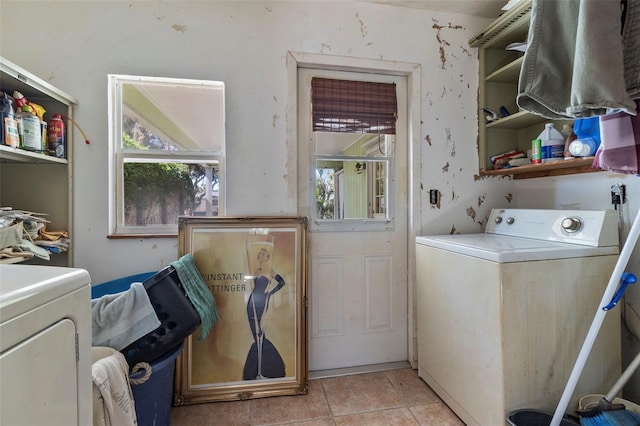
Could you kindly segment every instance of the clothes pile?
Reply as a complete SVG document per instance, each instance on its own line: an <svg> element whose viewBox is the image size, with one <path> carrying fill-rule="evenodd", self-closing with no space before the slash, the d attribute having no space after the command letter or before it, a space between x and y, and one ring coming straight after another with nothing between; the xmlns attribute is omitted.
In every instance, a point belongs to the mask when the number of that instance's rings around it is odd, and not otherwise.
<svg viewBox="0 0 640 426"><path fill-rule="evenodd" d="M50 231L45 228L51 222L46 219L44 214L21 210L14 210L10 207L0 207L0 260L17 258L21 260L37 257L46 260L50 260L50 253L59 253L67 251L69 246L69 236L67 231Z"/></svg>

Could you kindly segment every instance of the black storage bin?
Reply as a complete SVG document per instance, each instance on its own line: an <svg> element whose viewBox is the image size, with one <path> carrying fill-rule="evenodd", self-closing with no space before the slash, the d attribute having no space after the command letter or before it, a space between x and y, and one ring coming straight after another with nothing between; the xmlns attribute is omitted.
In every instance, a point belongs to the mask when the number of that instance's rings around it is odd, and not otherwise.
<svg viewBox="0 0 640 426"><path fill-rule="evenodd" d="M194 332L200 323L200 317L186 294L178 276L177 272L173 266L167 266L143 282L151 303L161 323L159 327L121 350L131 368L138 362L145 362L150 363L160 358L183 341L187 337Z"/></svg>
<svg viewBox="0 0 640 426"><path fill-rule="evenodd" d="M538 410L530 409L523 409L511 412L506 418L507 424L514 426L549 426L553 418L552 414ZM564 416L560 423L560 426L580 426L580 423Z"/></svg>

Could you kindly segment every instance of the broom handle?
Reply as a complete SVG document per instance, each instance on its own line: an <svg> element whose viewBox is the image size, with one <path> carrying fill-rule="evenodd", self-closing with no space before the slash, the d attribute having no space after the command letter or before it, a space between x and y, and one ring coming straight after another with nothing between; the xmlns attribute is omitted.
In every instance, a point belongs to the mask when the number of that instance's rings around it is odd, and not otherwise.
<svg viewBox="0 0 640 426"><path fill-rule="evenodd" d="M602 310L601 306L606 306L612 298L640 234L640 209L639 209L632 226L627 239L622 249L600 303L595 314L591 325L570 376L564 390L551 422L550 426L558 426L564 415L591 350L593 346L607 311Z"/></svg>
<svg viewBox="0 0 640 426"><path fill-rule="evenodd" d="M623 373L607 394L605 398L608 402L612 402L612 401L633 374L640 364L640 353L638 353L634 359L625 370Z"/></svg>

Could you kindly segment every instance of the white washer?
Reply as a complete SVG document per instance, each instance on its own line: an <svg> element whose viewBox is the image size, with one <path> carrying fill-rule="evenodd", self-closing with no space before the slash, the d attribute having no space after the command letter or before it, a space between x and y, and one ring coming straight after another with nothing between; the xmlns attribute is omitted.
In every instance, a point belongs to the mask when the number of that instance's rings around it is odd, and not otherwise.
<svg viewBox="0 0 640 426"><path fill-rule="evenodd" d="M19 265L0 265L0 425L73 425L84 426L92 424L91 337L90 278L87 270L45 266Z"/></svg>
<svg viewBox="0 0 640 426"><path fill-rule="evenodd" d="M616 214L610 211L575 211L519 209L493 209L483 234L421 236L416 238L418 365L419 375L467 425L491 426L505 424L505 415L514 410L524 408L553 412L559 401L589 327L614 268L619 253ZM621 338L619 309L608 312L570 404L570 411L577 409L577 401L582 395L607 392L621 373Z"/></svg>

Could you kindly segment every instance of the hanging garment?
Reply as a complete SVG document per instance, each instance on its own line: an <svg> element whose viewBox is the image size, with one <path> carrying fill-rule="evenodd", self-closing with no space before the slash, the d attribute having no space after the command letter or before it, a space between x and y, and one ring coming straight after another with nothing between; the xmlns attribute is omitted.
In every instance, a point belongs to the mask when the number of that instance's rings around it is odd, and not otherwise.
<svg viewBox="0 0 640 426"><path fill-rule="evenodd" d="M632 115L636 115L636 106L628 92L638 95L640 60L640 32L637 28L639 1L629 1L624 32L621 36L621 9L619 1L603 0L533 0L527 49L525 53L520 75L517 103L521 109L552 119L575 118L599 116L622 111ZM630 84L629 91L625 79L625 64L628 64L626 81Z"/></svg>

